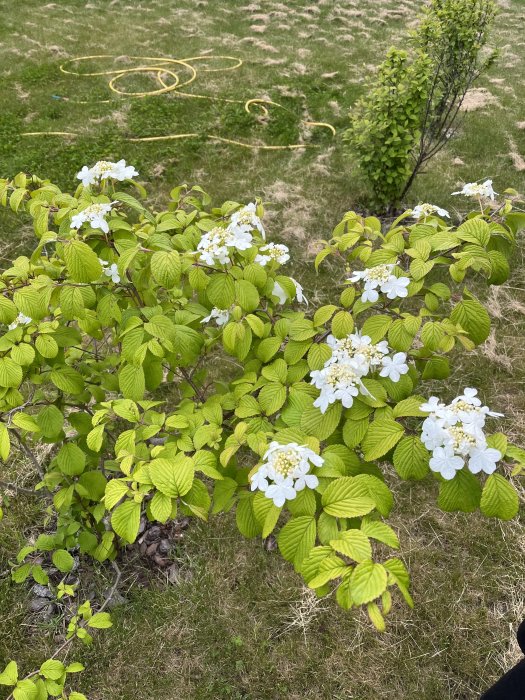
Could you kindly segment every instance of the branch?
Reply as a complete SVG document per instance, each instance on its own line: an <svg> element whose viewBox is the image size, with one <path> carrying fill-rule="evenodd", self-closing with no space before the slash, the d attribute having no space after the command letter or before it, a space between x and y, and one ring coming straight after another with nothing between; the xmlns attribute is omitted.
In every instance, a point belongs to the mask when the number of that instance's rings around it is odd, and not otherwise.
<svg viewBox="0 0 525 700"><path fill-rule="evenodd" d="M0 487L13 490L22 493L34 496L38 498L43 498L45 499L49 497L48 493L35 490L19 486L14 483L0 480Z"/></svg>
<svg viewBox="0 0 525 700"><path fill-rule="evenodd" d="M25 443L19 432L13 428L9 428L16 437L21 449L34 465L41 479L44 479L44 472L34 453L32 451Z"/></svg>

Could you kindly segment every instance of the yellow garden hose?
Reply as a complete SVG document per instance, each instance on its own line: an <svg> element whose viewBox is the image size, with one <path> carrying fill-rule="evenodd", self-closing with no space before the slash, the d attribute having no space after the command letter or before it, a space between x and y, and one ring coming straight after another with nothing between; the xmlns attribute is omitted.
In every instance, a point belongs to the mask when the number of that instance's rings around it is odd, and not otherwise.
<svg viewBox="0 0 525 700"><path fill-rule="evenodd" d="M86 61L99 60L116 61L119 56L103 54L77 57L67 61L60 66L60 71L65 74L80 77L108 76L108 87L114 93L122 97L140 98L165 94L171 92L184 97L244 105L245 112L252 114L252 108L259 109L264 117L269 117L269 106L288 111L286 107L272 100L261 98L253 98L246 101L185 92L180 89L191 84L197 79L199 72L221 72L238 70L243 64L243 60L235 57L223 55L204 55L181 59L161 57L130 56L125 59L139 63L131 67L112 68L107 70L84 72L73 69L73 65ZM159 87L148 91L126 91L120 88L118 84L123 78L132 74L150 74L154 74ZM220 143L226 143L256 150L289 150L313 147L312 144L264 145L249 143L235 139L229 139L213 134L204 134L209 140ZM157 136L127 138L131 142L147 142L202 137L202 133L191 133L175 133ZM76 137L80 135L74 132L44 131L42 132L25 132L20 135L28 137L43 136L55 136ZM310 127L319 127L329 129L334 136L337 130L329 123L302 120L302 125ZM224 61L232 64L224 66L196 68L193 64L200 61ZM189 71L189 77L182 79L180 75L181 70ZM76 101L82 104L89 104L89 101ZM104 104L112 100L102 100Z"/></svg>

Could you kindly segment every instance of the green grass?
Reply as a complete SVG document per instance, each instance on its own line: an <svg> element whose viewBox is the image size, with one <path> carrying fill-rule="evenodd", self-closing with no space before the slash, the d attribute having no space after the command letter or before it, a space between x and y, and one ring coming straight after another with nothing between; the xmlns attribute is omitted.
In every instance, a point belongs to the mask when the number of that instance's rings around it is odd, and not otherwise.
<svg viewBox="0 0 525 700"><path fill-rule="evenodd" d="M341 2L203 2L69 0L47 4L33 1L5 6L0 16L0 177L26 169L73 189L76 170L101 158L124 158L138 168L156 207L165 202L170 188L182 182L200 183L217 200L263 198L267 205L270 237L288 243L294 252L294 272L312 298L329 295L332 282L328 271L316 278L307 271L317 240L327 237L346 209L368 210L367 184L343 152L340 136L354 101L363 91L375 63L413 20L420 2L392 0ZM401 484L391 473L386 477L396 496L394 520L413 579L414 611L396 601L386 635L375 634L364 616L342 612L331 599L314 600L281 557L239 536L232 515L192 526L179 553L186 581L174 587L158 576L127 565L121 589L130 604L114 610L115 628L98 635L93 650L77 652L90 668L78 682L92 700L317 698L463 700L475 697L518 658L512 630L524 615L523 532L516 523L502 524L472 516L442 514L435 506L435 486L431 479L419 485ZM422 200L465 212L466 203L449 195L462 182L491 176L498 192L509 186L525 190L525 171L516 170L510 152L525 154L525 133L519 98L525 83L525 48L515 40L524 17L521 0L507 0L499 18L493 43L501 48L501 58L482 82L498 102L464 114L459 133L416 183L406 205ZM272 110L270 121L253 119L240 105L168 95L140 98L111 97L104 78L76 78L62 74L58 66L72 56L104 53L179 57L199 55L206 51L243 58L243 68L233 73L203 73L188 91L239 100L265 96L281 103L287 110ZM464 386L478 385L490 406L507 414L504 426L518 442L525 437L523 410L525 310L523 259L520 251L509 284L491 294L489 306L495 322L495 339L462 361L446 389L451 395ZM45 624L27 612L28 590L12 586L5 575L0 581L0 660L15 657L28 672L52 649L63 622L60 616ZM1 527L2 571L45 516L30 498L12 499ZM3 263L31 246L31 231L11 214L0 212ZM210 142L203 135L211 133L227 138L281 145L303 138L316 147L300 151L263 152ZM128 137L197 132L200 138L132 144ZM299 119L330 122L338 130L335 139L325 129L306 133ZM78 131L76 139L20 136L23 131ZM111 574L101 570L83 584L86 592L103 590ZM32 482L27 465L13 464L7 476L21 484ZM128 89L147 89L143 77L125 82Z"/></svg>

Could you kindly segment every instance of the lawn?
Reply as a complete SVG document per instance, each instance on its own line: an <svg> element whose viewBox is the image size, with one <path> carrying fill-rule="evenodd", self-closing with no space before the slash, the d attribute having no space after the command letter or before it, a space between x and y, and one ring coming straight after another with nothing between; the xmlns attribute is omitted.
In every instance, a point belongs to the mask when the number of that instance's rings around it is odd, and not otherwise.
<svg viewBox="0 0 525 700"><path fill-rule="evenodd" d="M63 187L75 188L75 172L99 159L125 159L135 165L152 196L151 207L162 206L173 186L184 182L200 184L217 201L262 198L267 209L266 226L273 240L285 242L292 250L294 275L303 281L309 298L330 298L330 275L311 275L309 265L319 244L347 210L370 211L368 185L344 151L341 139L348 114L385 50L414 24L420 3L413 0L290 0L286 3L195 0L132 2L95 0L42 3L30 0L21 5L10 3L0 14L0 178L24 170L48 177ZM414 611L396 601L387 632L379 636L364 616L342 612L331 598L316 599L278 554L238 535L232 514L189 526L177 550L180 575L174 584L130 553L119 592L129 601L113 610L114 628L97 636L93 650L78 651L88 668L78 685L93 700L322 698L460 700L474 698L519 658L513 630L525 615L524 534L519 522L501 523L476 515L444 514L435 507L436 485L432 479L414 485L386 476L397 498L393 520L413 582ZM418 180L406 204L429 200L454 212L466 210L450 193L464 182L491 177L498 192L510 186L525 192L525 112L520 98L525 88L525 9L521 0L503 0L492 43L501 50L497 63L469 95L458 134ZM489 307L495 330L484 346L466 357L448 383L451 396L465 386L479 386L488 405L507 414L502 428L525 444L524 380L525 279L522 249L518 251L509 283L490 292ZM7 507L0 538L0 663L15 656L27 672L55 647L64 623L59 615L47 620L27 610L32 594L9 583L9 562L45 518L31 498L21 495ZM208 61L195 61L196 79L181 90L210 99L178 95L176 90L157 95L122 97L108 90L108 75L80 77L61 72L60 66L76 56L113 55L63 67L93 72L144 65L146 57L181 59L208 55ZM0 213L3 264L30 246L31 231L8 213ZM116 84L130 93L159 89L152 76L132 71ZM85 594L99 594L109 587L111 571L96 570L82 583ZM21 485L32 483L31 467L22 460L9 466L7 476ZM266 117L256 108L248 115L243 102L257 97L279 102ZM308 145L303 150L245 148L220 138L257 146ZM216 54L243 60L236 70L211 72L207 69L233 66L231 59L211 59ZM195 136L139 142L130 139L195 134ZM179 68L182 81L193 75L187 61ZM310 125L306 122L327 122L336 130ZM23 135L37 132L64 132L68 135Z"/></svg>

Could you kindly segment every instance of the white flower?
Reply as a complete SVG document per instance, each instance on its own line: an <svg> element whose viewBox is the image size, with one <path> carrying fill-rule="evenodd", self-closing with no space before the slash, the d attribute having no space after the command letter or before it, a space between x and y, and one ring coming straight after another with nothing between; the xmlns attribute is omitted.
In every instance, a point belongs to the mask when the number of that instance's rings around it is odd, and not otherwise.
<svg viewBox="0 0 525 700"><path fill-rule="evenodd" d="M107 276L111 278L114 283L119 283L121 278L118 272L118 266L114 263L110 265L108 261L98 258L99 262L103 269L103 273Z"/></svg>
<svg viewBox="0 0 525 700"><path fill-rule="evenodd" d="M71 229L79 229L84 223L89 222L92 229L101 229L104 233L109 233L109 226L105 218L111 211L113 203L94 203L72 216L71 225Z"/></svg>
<svg viewBox="0 0 525 700"><path fill-rule="evenodd" d="M215 319L216 325L220 327L226 324L230 318L230 314L229 310L224 310L214 307L208 316L202 319L201 323L203 324L209 322L213 319Z"/></svg>
<svg viewBox="0 0 525 700"><path fill-rule="evenodd" d="M406 297L409 293L407 288L410 283L410 279L406 277L397 277L393 275L382 285L381 290L389 299L402 298Z"/></svg>
<svg viewBox="0 0 525 700"><path fill-rule="evenodd" d="M410 370L406 362L406 354L402 352L397 352L392 357L386 356L383 359L383 367L380 372L380 376L387 377L394 382L398 382L401 375L405 374Z"/></svg>
<svg viewBox="0 0 525 700"><path fill-rule="evenodd" d="M259 254L256 255L254 262L264 266L268 263L273 260L281 265L286 263L290 259L288 247L282 244L276 244L271 242L259 248Z"/></svg>
<svg viewBox="0 0 525 700"><path fill-rule="evenodd" d="M280 284L275 280L272 292L272 296L276 296L278 298L281 305L286 303L288 299L288 296Z"/></svg>
<svg viewBox="0 0 525 700"><path fill-rule="evenodd" d="M249 249L253 244L252 234L245 230L234 231L229 228L215 227L204 234L198 244L196 253L199 254L201 261L211 266L217 263L222 264L228 264L230 261L230 255L231 249L236 249L241 251Z"/></svg>
<svg viewBox="0 0 525 700"><path fill-rule="evenodd" d="M269 486L268 479L268 474L266 466L261 466L251 477L251 482L250 487L252 491L259 490L265 492Z"/></svg>
<svg viewBox="0 0 525 700"><path fill-rule="evenodd" d="M272 295L278 298L280 304L285 304L289 298L288 295L281 285L275 280L272 290ZM294 284L295 288L295 296L300 304L304 302L308 306L308 301L304 295L302 286L294 279L290 278Z"/></svg>
<svg viewBox="0 0 525 700"><path fill-rule="evenodd" d="M496 469L496 463L503 457L500 451L496 449L488 447L482 448L475 448L470 451L470 459L468 465L470 471L475 474L481 471L491 475Z"/></svg>
<svg viewBox="0 0 525 700"><path fill-rule="evenodd" d="M466 183L460 191L453 192L452 195L462 195L472 197L481 197L490 198L493 202L497 193L493 190L492 184L492 180L489 179L482 183Z"/></svg>
<svg viewBox="0 0 525 700"><path fill-rule="evenodd" d="M310 373L312 384L320 391L320 395L314 402L314 406L320 408L321 413L325 413L329 405L340 399L345 408L350 408L353 404L354 397L359 395L362 384L361 379L367 368L354 360L347 360L325 365L322 370L315 370Z"/></svg>
<svg viewBox="0 0 525 700"><path fill-rule="evenodd" d="M362 302L376 302L379 297L379 293L373 288L371 288L365 284L365 288L361 298Z"/></svg>
<svg viewBox="0 0 525 700"><path fill-rule="evenodd" d="M121 280L118 270L117 264L113 263L103 270L104 274L108 277L117 285Z"/></svg>
<svg viewBox="0 0 525 700"><path fill-rule="evenodd" d="M370 337L357 332L341 339L337 339L331 335L327 337L327 343L332 350L332 354L325 363L323 368L310 373L312 383L320 392L313 405L319 408L321 413L325 413L329 405L339 400L345 408L351 408L354 400L359 394L373 398L361 379L381 366L380 376L388 376L395 382L399 381L401 374L408 372L405 353L396 353L393 357L389 356L390 349L386 340L373 345Z"/></svg>
<svg viewBox="0 0 525 700"><path fill-rule="evenodd" d="M103 161L98 161L95 165L90 168L85 165L77 174L77 178L81 180L84 187L87 187L92 184L96 184L105 179L114 179L119 181L123 181L139 175L133 166L127 166L126 161L123 159L117 162Z"/></svg>
<svg viewBox="0 0 525 700"><path fill-rule="evenodd" d="M20 325L26 325L32 322L32 319L21 312L20 311L17 317L12 323L8 325L8 330L13 330L19 326Z"/></svg>
<svg viewBox="0 0 525 700"><path fill-rule="evenodd" d="M319 482L316 476L310 473L312 465L320 468L325 460L309 448L295 443L281 444L273 440L263 457L263 462L259 469L250 476L250 490L259 490L265 493L266 497L271 499L277 507L282 507L286 500L294 500L297 492L306 488L316 488Z"/></svg>
<svg viewBox="0 0 525 700"><path fill-rule="evenodd" d="M360 271L354 271L352 275L347 281L354 283L364 280L364 290L360 300L365 303L370 302L375 303L379 297L378 289L390 299L407 296L408 292L407 288L410 283L410 278L403 276L398 277L392 273L397 264L397 260L396 263L379 265Z"/></svg>
<svg viewBox="0 0 525 700"><path fill-rule="evenodd" d="M261 220L256 214L256 204L252 202L232 214L228 228L237 233L242 231L246 232L250 232L256 229L259 231L263 239L265 239L265 232Z"/></svg>
<svg viewBox="0 0 525 700"><path fill-rule="evenodd" d="M299 303L305 303L308 307L308 301L306 297L303 293L303 288L295 279L291 278L295 286L296 292L296 298Z"/></svg>
<svg viewBox="0 0 525 700"><path fill-rule="evenodd" d="M416 206L412 211L412 217L418 220L421 218L425 219L435 213L442 217L450 218L449 212L446 210L435 205L427 203L423 203Z"/></svg>
<svg viewBox="0 0 525 700"><path fill-rule="evenodd" d="M268 486L265 492L266 496L271 499L276 507L282 507L286 500L293 500L296 496L293 479L289 477L287 478L277 477L276 482Z"/></svg>
<svg viewBox="0 0 525 700"><path fill-rule="evenodd" d="M439 447L434 450L433 455L429 461L429 465L432 471L440 473L443 478L447 480L453 479L457 472L463 468L465 462L458 456L454 456L454 452L451 448Z"/></svg>
<svg viewBox="0 0 525 700"><path fill-rule="evenodd" d="M498 450L488 447L486 437L483 430L487 415L496 417L502 415L491 411L487 406L483 406L477 395L477 389L467 388L462 395L455 398L450 404L446 405L434 397L420 406L421 410L430 414L423 423L421 439L427 449L433 452L430 464L432 469L441 473L444 478L449 479L454 477L455 470L462 468L465 462L472 473L483 471L488 474L495 471L497 462L502 456Z"/></svg>

